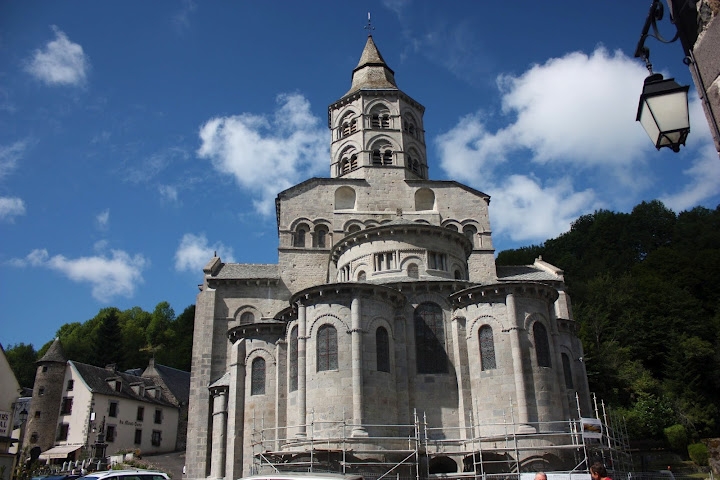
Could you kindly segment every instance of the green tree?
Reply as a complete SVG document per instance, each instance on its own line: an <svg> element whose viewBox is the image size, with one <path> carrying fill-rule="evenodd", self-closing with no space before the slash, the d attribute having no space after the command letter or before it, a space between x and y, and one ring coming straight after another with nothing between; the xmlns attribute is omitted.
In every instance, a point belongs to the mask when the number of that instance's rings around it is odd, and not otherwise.
<svg viewBox="0 0 720 480"><path fill-rule="evenodd" d="M21 387L26 387L31 388L34 384L35 374L37 369L36 362L38 357L33 345L29 344L20 343L13 345L9 345L5 351L5 355L12 370L17 380Z"/></svg>

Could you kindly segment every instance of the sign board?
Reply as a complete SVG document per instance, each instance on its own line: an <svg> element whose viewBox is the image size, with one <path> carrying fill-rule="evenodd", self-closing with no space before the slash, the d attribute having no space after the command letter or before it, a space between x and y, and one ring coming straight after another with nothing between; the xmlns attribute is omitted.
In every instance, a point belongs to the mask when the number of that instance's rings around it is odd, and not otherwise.
<svg viewBox="0 0 720 480"><path fill-rule="evenodd" d="M602 424L600 420L595 418L581 418L582 430L583 439L602 439Z"/></svg>
<svg viewBox="0 0 720 480"><path fill-rule="evenodd" d="M4 411L0 411L0 436L5 437L9 436L12 427L10 426L11 420L11 416L10 412Z"/></svg>

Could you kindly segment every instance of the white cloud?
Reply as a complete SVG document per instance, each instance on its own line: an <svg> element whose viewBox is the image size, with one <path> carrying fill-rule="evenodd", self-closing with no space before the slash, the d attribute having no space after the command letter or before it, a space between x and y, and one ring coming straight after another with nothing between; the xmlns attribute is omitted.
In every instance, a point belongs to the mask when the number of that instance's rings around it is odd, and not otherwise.
<svg viewBox="0 0 720 480"><path fill-rule="evenodd" d="M200 271L214 255L216 253L226 262L234 262L233 249L219 242L212 245L208 245L208 240L204 234L199 235L185 234L182 238L175 255L175 269L178 271Z"/></svg>
<svg viewBox="0 0 720 480"><path fill-rule="evenodd" d="M485 111L462 117L453 128L434 139L440 155L440 165L447 176L464 181L491 194L493 199L493 228L495 233L519 241L542 241L566 231L576 217L598 208L615 208L625 206L656 181L655 175L647 168L648 156L656 153L635 118L638 99L647 72L642 65L619 52L611 54L600 46L590 55L574 52L532 67L518 76L501 75L498 80L506 126L490 131ZM714 164L708 160L714 155L707 149L685 173L692 181L683 191L667 198L670 206L688 206L717 193L719 189L710 180L718 178L716 153ZM507 176L519 172L523 175Z"/></svg>
<svg viewBox="0 0 720 480"><path fill-rule="evenodd" d="M26 66L26 71L48 85L68 85L75 86L84 84L89 68L89 60L83 51L83 47L69 40L65 33L60 30L55 26L51 26L57 38L47 43L43 50L36 50Z"/></svg>
<svg viewBox="0 0 720 480"><path fill-rule="evenodd" d="M253 204L258 212L269 216L274 210L274 198L278 193L310 175L316 174L329 166L328 135L318 118L312 115L309 102L300 94L284 94L277 97L278 109L272 117L245 113L233 116L212 118L202 125L199 132L201 145L197 152L201 158L209 159L217 171L233 176L240 187L250 192L254 197Z"/></svg>
<svg viewBox="0 0 720 480"><path fill-rule="evenodd" d="M106 209L100 213L96 216L96 220L98 228L101 230L105 230L107 229L109 225L110 213L109 209Z"/></svg>
<svg viewBox="0 0 720 480"><path fill-rule="evenodd" d="M15 197L0 197L0 220L6 220L12 222L16 216L24 215L26 211L25 205L22 199Z"/></svg>
<svg viewBox="0 0 720 480"><path fill-rule="evenodd" d="M27 147L27 141L18 141L8 146L4 146L0 145L0 179L2 179L13 171L17 166L17 162L22 156Z"/></svg>
<svg viewBox="0 0 720 480"><path fill-rule="evenodd" d="M92 287L92 296L102 302L106 302L117 296L132 297L135 291L136 286L143 281L142 272L148 262L142 255L131 256L122 250L111 250L111 257L101 256L82 257L75 259L69 259L62 255L49 256L46 249L36 249L26 256L25 260L15 259L11 263L16 266L22 266L26 264L36 267L44 267L61 273L74 282L89 283Z"/></svg>
<svg viewBox="0 0 720 480"><path fill-rule="evenodd" d="M580 192L574 191L571 180L567 177L553 184L543 187L538 180L522 175L512 175L497 187L497 193L491 191L492 198L491 223L497 236L506 236L517 242L534 241L548 239L568 230L580 213L599 208L595 193L590 189Z"/></svg>
<svg viewBox="0 0 720 480"><path fill-rule="evenodd" d="M720 185L717 180L720 179L720 160L713 144L711 143L705 143L689 168L682 172L690 178L690 182L684 186L680 191L673 194L667 194L661 197L661 201L669 208L676 212L690 209L696 206L706 199L716 195L720 194Z"/></svg>

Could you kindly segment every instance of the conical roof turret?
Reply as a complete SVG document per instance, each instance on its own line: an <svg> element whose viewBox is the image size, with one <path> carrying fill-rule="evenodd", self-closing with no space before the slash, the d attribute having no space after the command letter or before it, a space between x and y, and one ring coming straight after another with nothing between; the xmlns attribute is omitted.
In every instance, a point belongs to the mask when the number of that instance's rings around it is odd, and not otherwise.
<svg viewBox="0 0 720 480"><path fill-rule="evenodd" d="M58 337L56 337L51 345L44 355L36 362L41 363L45 362L66 363L67 361L62 346Z"/></svg>
<svg viewBox="0 0 720 480"><path fill-rule="evenodd" d="M364 49L357 67L353 71L351 89L345 94L348 95L362 89L397 89L393 70L388 67L376 46L371 35L369 35Z"/></svg>

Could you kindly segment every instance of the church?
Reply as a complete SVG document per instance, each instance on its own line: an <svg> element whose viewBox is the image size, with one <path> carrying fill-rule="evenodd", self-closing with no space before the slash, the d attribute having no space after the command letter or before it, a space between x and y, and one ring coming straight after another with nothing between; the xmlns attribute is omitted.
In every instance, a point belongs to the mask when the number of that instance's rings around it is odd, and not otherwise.
<svg viewBox="0 0 720 480"><path fill-rule="evenodd" d="M329 177L309 179L277 194L276 209L279 242L277 264L224 263L217 255L206 265L196 304L186 460L188 478L236 479L250 474L277 471L328 471L363 474L373 479L387 473L412 478L542 470L572 470L582 459L582 440L578 445L575 421L593 415L582 350L561 270L539 258L532 265L496 266L489 219L490 196L458 182L429 179L423 105L399 89L393 73L369 35L347 92L329 106L330 152Z"/></svg>

